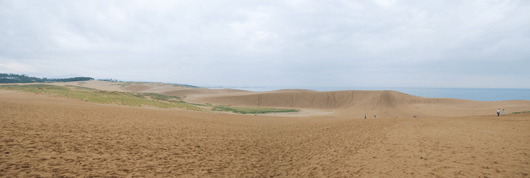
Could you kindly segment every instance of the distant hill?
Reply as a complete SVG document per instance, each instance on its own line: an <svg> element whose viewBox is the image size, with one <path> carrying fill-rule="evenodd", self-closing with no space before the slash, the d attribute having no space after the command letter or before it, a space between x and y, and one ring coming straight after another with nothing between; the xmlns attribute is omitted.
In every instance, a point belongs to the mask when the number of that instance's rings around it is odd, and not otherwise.
<svg viewBox="0 0 530 178"><path fill-rule="evenodd" d="M0 73L0 83L40 83L61 82L66 82L81 81L85 81L94 80L94 78L88 77L78 77L68 78L56 79L40 78L27 76L24 74L20 75L18 74L14 74Z"/></svg>

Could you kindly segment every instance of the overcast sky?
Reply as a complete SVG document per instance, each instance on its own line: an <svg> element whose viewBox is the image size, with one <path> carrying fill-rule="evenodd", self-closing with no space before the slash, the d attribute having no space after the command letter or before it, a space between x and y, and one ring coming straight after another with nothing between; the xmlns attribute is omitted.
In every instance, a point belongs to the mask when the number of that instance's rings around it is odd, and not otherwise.
<svg viewBox="0 0 530 178"><path fill-rule="evenodd" d="M280 86L295 87L299 86L364 87L443 87L530 88L530 1L477 0L461 1L387 0L355 1L339 0L335 1L275 0L253 1L244 0L136 1L97 1L93 0L73 1L46 1L0 0L0 73L12 73L43 77L61 77L84 76L98 78L110 78L129 81L150 81L189 84L203 86Z"/></svg>

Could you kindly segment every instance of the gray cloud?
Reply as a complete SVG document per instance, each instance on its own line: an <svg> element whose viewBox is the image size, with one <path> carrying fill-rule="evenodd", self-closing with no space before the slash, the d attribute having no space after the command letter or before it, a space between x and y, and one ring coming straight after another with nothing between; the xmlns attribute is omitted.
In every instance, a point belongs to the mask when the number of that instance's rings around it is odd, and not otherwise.
<svg viewBox="0 0 530 178"><path fill-rule="evenodd" d="M328 86L383 87L505 87L530 88L530 73L526 66L530 65L530 3L526 1L421 1L385 0L363 1L311 1L297 0L275 1L163 1L18 1L0 1L0 72L35 74L48 77L74 74L102 78L183 83L200 85L247 86Z"/></svg>

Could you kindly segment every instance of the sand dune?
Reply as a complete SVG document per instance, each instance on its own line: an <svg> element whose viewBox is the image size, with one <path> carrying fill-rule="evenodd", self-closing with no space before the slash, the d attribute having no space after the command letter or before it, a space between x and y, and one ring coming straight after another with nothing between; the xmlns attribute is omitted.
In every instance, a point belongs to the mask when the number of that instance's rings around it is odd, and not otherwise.
<svg viewBox="0 0 530 178"><path fill-rule="evenodd" d="M516 101L502 101L486 102L446 98L429 98L414 96L394 91L339 91L321 92L309 90L292 89L263 92L257 92L229 89L217 89L193 88L161 83L132 83L96 81L52 83L54 85L74 85L110 91L137 92L148 92L159 93L172 96L177 96L188 102L197 103L209 103L223 105L240 106L284 108L302 109L298 116L330 115L363 119L365 114L372 119L376 114L378 118L403 118L426 117L448 117L490 115L495 114L497 109L504 109L509 112L530 110L530 101L526 100ZM277 116L293 116L292 112L287 114L273 114Z"/></svg>
<svg viewBox="0 0 530 178"><path fill-rule="evenodd" d="M253 94L241 95L236 96L232 95L226 96L201 97L202 100L197 99L196 101L209 101L215 103L229 104L236 106L253 106L276 107L314 108L321 109L329 109L348 108L358 106L386 108L393 108L398 107L404 104L411 104L417 102L421 102L422 98L393 91L344 91L322 92L307 90L277 90L279 91L265 92L257 92Z"/></svg>
<svg viewBox="0 0 530 178"><path fill-rule="evenodd" d="M10 91L0 91L0 177L528 177L530 173L530 114L509 115L504 117L486 116L402 118L357 119L340 115L307 117L281 117L210 113L176 110L155 109L96 104L73 99ZM436 106L445 106L473 104L473 101L451 100L432 100L420 102L425 99L392 92L358 92L352 97L366 102L375 101L369 106L400 110L403 104L410 107L420 104ZM328 109L348 109L363 103L354 103L346 107L350 100L339 98L350 95L346 92L335 93L337 103L328 103ZM479 102L481 105L468 105L469 108L484 108L504 102ZM270 106L289 106L289 101L278 100L278 105L272 101L263 101ZM334 94L326 93L315 96L315 101L326 101L326 96ZM316 106L298 101L296 106L312 107ZM517 102L508 101L503 104L518 106ZM278 96L271 92L267 97ZM289 95L281 92L275 94Z"/></svg>
<svg viewBox="0 0 530 178"><path fill-rule="evenodd" d="M141 92L146 91L154 87L147 85L129 85L131 86L126 86L122 88L126 91L133 92Z"/></svg>
<svg viewBox="0 0 530 178"><path fill-rule="evenodd" d="M238 96L246 94L250 94L254 92L251 92L242 90L228 89L215 89L195 88L190 88L186 89L176 90L160 92L162 94L170 96L177 96L189 101L194 100L189 98L194 98L198 96L196 95L203 96L207 96L205 97L212 96Z"/></svg>
<svg viewBox="0 0 530 178"><path fill-rule="evenodd" d="M414 96L394 91L343 91L321 92L309 90L283 90L264 92L253 92L241 90L223 89L192 88L160 83L133 83L94 81L81 82L51 83L55 85L74 85L110 91L151 92L180 97L186 101L197 103L209 103L236 106L270 107L279 108L291 108L302 109L307 113L314 113L312 114L301 114L301 116L313 115L316 113L326 113L324 115L332 115L336 116L358 118L364 118L365 114L372 118L375 114L379 118L413 118L414 116L423 117L445 117L468 116L489 115L494 114L498 108L504 109L508 112L530 110L530 101L507 101L485 102L445 98L429 98ZM287 116L291 114L283 114Z"/></svg>
<svg viewBox="0 0 530 178"><path fill-rule="evenodd" d="M415 116L424 117L434 117L486 115L494 114L498 108L505 109L509 112L525 110L530 110L530 101L523 100L519 101L504 101L486 102L446 98L430 98L414 96L399 92L393 91L340 91L322 92L307 90L280 90L268 92L251 92L226 94L222 93L210 94L206 95L199 92L187 95L188 101L200 103L209 103L236 106L270 107L283 108L301 108L316 109L330 111L335 111L340 115L346 117L364 118L364 113L371 117L375 115L381 118L410 118Z"/></svg>
<svg viewBox="0 0 530 178"><path fill-rule="evenodd" d="M190 89L190 87L187 87L170 84L160 83L134 82L136 83L126 82L116 82L102 81L90 80L92 81L72 82L66 82L44 83L40 83L50 85L67 86L65 85L74 86L78 86L92 88L100 90L108 91L131 92L141 92L158 93L167 91L184 90ZM19 85L25 85L24 83ZM36 84L35 82L31 84Z"/></svg>

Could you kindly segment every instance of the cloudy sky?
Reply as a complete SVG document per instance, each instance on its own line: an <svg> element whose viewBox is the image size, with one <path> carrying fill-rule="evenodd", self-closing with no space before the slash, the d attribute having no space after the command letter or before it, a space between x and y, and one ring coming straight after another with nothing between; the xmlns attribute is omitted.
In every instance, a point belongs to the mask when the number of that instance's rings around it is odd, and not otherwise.
<svg viewBox="0 0 530 178"><path fill-rule="evenodd" d="M530 88L530 1L490 0L469 0L465 1L381 0L352 1L342 0L313 1L309 0L266 0L262 1L230 0L110 1L70 1L53 0L48 1L0 0L0 73L12 73L43 77L60 77L85 76L97 78L110 78L129 81L151 81L188 84L203 86L279 86L296 87L300 86L365 87L443 87Z"/></svg>

